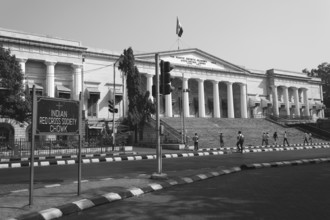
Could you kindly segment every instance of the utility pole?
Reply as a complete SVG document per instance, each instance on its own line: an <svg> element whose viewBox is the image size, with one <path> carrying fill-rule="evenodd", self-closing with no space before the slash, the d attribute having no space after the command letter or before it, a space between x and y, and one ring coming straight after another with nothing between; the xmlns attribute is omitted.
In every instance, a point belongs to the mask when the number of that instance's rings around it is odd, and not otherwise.
<svg viewBox="0 0 330 220"><path fill-rule="evenodd" d="M79 137L78 156L78 178L77 191L78 197L81 193L81 185L82 169L81 164L82 160L82 156L81 151L83 143L83 128L82 128L84 116L84 93L84 65L85 59L83 56L82 61L81 82L80 102L79 115L80 113L79 130Z"/></svg>
<svg viewBox="0 0 330 220"><path fill-rule="evenodd" d="M124 60L125 55L121 54L119 58L117 59L113 65L113 97L112 104L113 102L112 117L112 129L113 141L112 145L113 147L112 149L114 152L115 148L115 136L116 132L115 125L115 113L118 113L118 109L115 108L116 87L116 65L117 63L122 61L123 58Z"/></svg>
<svg viewBox="0 0 330 220"><path fill-rule="evenodd" d="M112 149L114 152L115 148L115 101L116 87L115 82L116 76L115 78L116 74L116 64L120 58L114 63L113 70L113 115L112 120L113 118L112 125L112 129L113 141L113 145Z"/></svg>
<svg viewBox="0 0 330 220"><path fill-rule="evenodd" d="M185 121L185 116L184 101L185 97L184 93L187 92L187 89L184 89L184 73L182 73L182 100L181 98L182 104L181 102L182 106L182 112L183 112L182 114L183 118L182 116L183 136L183 140L184 138L183 143L185 144L185 148L187 144L186 141L186 136Z"/></svg>

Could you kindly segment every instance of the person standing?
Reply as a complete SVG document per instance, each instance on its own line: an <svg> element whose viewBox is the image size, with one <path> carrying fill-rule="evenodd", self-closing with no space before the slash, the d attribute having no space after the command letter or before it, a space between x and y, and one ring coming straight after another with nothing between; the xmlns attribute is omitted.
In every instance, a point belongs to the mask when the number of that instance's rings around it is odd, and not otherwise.
<svg viewBox="0 0 330 220"><path fill-rule="evenodd" d="M198 151L198 147L199 149L198 144L199 138L196 132L194 138L193 136L194 146L194 150L197 151Z"/></svg>
<svg viewBox="0 0 330 220"><path fill-rule="evenodd" d="M284 135L283 142L283 146L285 146L285 143L289 145L287 146L290 146L287 138L287 133L285 130Z"/></svg>
<svg viewBox="0 0 330 220"><path fill-rule="evenodd" d="M309 143L312 144L312 133L309 133Z"/></svg>
<svg viewBox="0 0 330 220"><path fill-rule="evenodd" d="M237 143L236 145L239 153L239 150L242 154L243 153L244 147L243 148L244 140L244 135L240 132L242 131L238 131L237 139Z"/></svg>
<svg viewBox="0 0 330 220"><path fill-rule="evenodd" d="M309 136L307 132L305 132L304 135L304 140L303 144L305 145L306 142L308 145L308 140Z"/></svg>
<svg viewBox="0 0 330 220"><path fill-rule="evenodd" d="M221 132L220 134L220 148L223 148L224 146L223 134Z"/></svg>
<svg viewBox="0 0 330 220"><path fill-rule="evenodd" d="M266 136L265 131L262 135L262 145L260 146L264 146L264 145L266 142Z"/></svg>
<svg viewBox="0 0 330 220"><path fill-rule="evenodd" d="M273 135L274 143L275 146L277 146L277 142L278 136L276 130Z"/></svg>

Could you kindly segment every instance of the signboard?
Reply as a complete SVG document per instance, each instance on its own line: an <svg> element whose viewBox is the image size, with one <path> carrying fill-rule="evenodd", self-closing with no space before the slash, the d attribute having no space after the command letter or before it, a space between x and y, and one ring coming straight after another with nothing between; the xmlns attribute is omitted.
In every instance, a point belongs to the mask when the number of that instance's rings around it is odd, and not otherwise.
<svg viewBox="0 0 330 220"><path fill-rule="evenodd" d="M50 134L55 135L79 135L79 101L63 99L44 97L37 97L37 104L36 135L48 135Z"/></svg>
<svg viewBox="0 0 330 220"><path fill-rule="evenodd" d="M186 54L188 55L172 55L167 57L161 58L163 59L170 62L179 64L193 66L209 68L215 69L219 69L223 70L225 69L223 65L221 63L210 60L208 60L201 56L190 54Z"/></svg>

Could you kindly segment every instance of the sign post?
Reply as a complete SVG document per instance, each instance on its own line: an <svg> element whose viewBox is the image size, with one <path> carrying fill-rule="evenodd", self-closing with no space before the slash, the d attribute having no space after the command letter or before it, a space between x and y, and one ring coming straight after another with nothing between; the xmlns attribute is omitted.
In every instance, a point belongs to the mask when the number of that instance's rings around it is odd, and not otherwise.
<svg viewBox="0 0 330 220"><path fill-rule="evenodd" d="M36 96L35 85L33 86L32 103L32 136L30 152L30 177L29 196L29 205L32 206L33 204L34 185L34 154L35 144L36 126L36 111L37 107Z"/></svg>
<svg viewBox="0 0 330 220"><path fill-rule="evenodd" d="M30 191L29 204L32 205L33 203L33 192L34 170L34 157L35 135L67 135L65 136L73 135L79 135L78 154L78 195L80 195L81 187L80 188L81 180L81 151L82 133L81 129L82 119L82 99L79 101L64 99L45 97L36 97L35 92L35 87L33 87L33 100L32 123L32 134L30 168Z"/></svg>

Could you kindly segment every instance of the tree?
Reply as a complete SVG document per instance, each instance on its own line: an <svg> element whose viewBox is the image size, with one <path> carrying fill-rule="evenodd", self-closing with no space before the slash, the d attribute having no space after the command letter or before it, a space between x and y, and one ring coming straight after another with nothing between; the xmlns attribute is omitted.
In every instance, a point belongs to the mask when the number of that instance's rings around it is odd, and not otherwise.
<svg viewBox="0 0 330 220"><path fill-rule="evenodd" d="M0 100L1 100L0 107L0 116L14 119L19 122L28 121L31 114L31 99L27 93L26 97L24 96L23 81L23 76L21 68L14 55L11 55L10 50L5 49L0 45L0 80L1 85Z"/></svg>
<svg viewBox="0 0 330 220"><path fill-rule="evenodd" d="M141 76L138 69L135 65L135 60L132 48L124 49L123 55L124 53L123 59L120 63L118 68L124 73L127 78L126 82L128 94L128 99L129 103L128 108L128 122L131 129L136 131L135 132L137 138L137 132L139 128L142 133L146 121L150 120L151 114L155 114L155 107L149 97L150 95L150 91L143 93L141 89Z"/></svg>
<svg viewBox="0 0 330 220"><path fill-rule="evenodd" d="M303 72L312 77L320 77L322 82L323 96L323 102L329 109L330 107L330 64L325 62L319 65L318 65L317 69L313 69L310 71L306 69L303 70Z"/></svg>

